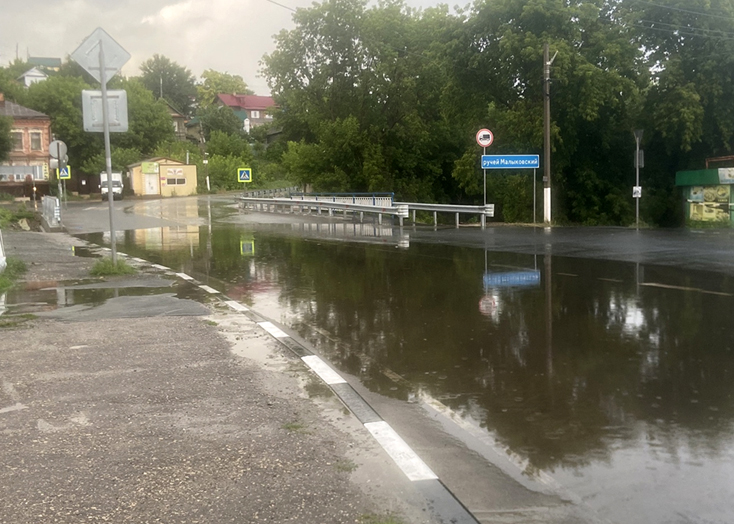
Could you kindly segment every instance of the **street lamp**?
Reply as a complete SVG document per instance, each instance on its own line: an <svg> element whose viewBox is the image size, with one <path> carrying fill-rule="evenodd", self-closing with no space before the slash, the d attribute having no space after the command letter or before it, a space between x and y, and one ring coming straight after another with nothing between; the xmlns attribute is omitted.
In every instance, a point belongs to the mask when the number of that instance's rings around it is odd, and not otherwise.
<svg viewBox="0 0 734 524"><path fill-rule="evenodd" d="M639 201L641 197L640 176L640 144L644 131L643 129L637 129L633 131L636 142L635 169L636 169L636 182L635 187L633 190L633 196L636 201L636 229L639 229Z"/></svg>

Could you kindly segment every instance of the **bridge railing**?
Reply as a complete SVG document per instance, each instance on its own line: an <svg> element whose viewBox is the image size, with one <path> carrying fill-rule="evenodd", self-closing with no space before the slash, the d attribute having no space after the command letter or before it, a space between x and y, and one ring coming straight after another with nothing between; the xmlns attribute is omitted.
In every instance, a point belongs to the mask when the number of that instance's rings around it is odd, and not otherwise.
<svg viewBox="0 0 734 524"><path fill-rule="evenodd" d="M429 211L434 213L434 225L437 226L437 213L454 213L456 218L456 227L460 226L460 214L479 214L482 228L486 227L486 218L494 216L495 204L490 204L479 206L448 204L393 202L392 195L379 197L374 194L367 196L357 197L358 194L335 194L325 195L305 194L301 193L292 195L286 198L271 198L237 197L243 206L266 211L286 207L292 212L297 209L301 212L310 212L315 209L320 215L322 209L327 209L331 217L334 210L342 210L346 216L347 212L372 213L377 214L380 222L383 214L397 216L400 220L400 225L403 226L403 221L412 211L414 224L416 220L416 211ZM390 203L382 205L377 198L389 198Z"/></svg>
<svg viewBox="0 0 734 524"><path fill-rule="evenodd" d="M415 203L403 202L396 202L396 205L406 205L411 213L414 224L416 220L416 211L428 211L433 212L434 222L434 226L437 226L437 217L438 213L455 213L456 227L460 226L460 214L476 214L480 215L481 225L483 229L486 224L486 217L494 218L495 204L489 204L480 206L449 204Z"/></svg>
<svg viewBox="0 0 734 524"><path fill-rule="evenodd" d="M408 207L403 205L397 206L378 206L356 203L350 203L327 201L320 201L304 199L280 198L264 198L236 197L243 207L247 208L258 209L265 211L269 211L272 205L273 210L277 210L278 206L282 208L288 208L291 212L300 211L301 213L306 212L316 211L320 214L324 208L332 217L335 210L343 211L345 216L349 213L360 213L361 218L364 213L378 214L379 224L382 220L382 215L386 215L397 216L402 224L403 219L409 216Z"/></svg>
<svg viewBox="0 0 734 524"><path fill-rule="evenodd" d="M290 187L273 189L265 189L246 191L242 192L244 197L270 197L283 196L292 194L296 192L300 189L298 186L294 186Z"/></svg>
<svg viewBox="0 0 734 524"><path fill-rule="evenodd" d="M368 205L377 206L394 206L394 193L388 192L380 193L300 193L291 193L290 197L296 200L308 200L328 202L336 202Z"/></svg>

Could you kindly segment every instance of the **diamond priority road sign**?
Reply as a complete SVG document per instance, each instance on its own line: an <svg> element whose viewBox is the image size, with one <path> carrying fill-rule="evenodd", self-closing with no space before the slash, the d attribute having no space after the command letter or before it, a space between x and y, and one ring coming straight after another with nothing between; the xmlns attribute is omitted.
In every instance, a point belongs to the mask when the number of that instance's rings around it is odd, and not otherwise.
<svg viewBox="0 0 734 524"><path fill-rule="evenodd" d="M539 155L482 155L481 159L482 169L531 169L539 167Z"/></svg>
<svg viewBox="0 0 734 524"><path fill-rule="evenodd" d="M100 50L102 48L104 56L105 80L109 81L132 56L107 33L101 28L97 28L93 33L86 38L82 44L69 56L98 81L101 83Z"/></svg>

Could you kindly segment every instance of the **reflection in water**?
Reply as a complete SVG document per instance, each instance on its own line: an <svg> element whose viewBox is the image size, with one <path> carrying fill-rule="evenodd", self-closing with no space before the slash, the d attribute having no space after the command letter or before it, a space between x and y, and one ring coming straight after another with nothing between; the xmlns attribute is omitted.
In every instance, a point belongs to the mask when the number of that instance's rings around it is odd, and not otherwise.
<svg viewBox="0 0 734 524"><path fill-rule="evenodd" d="M174 251L155 253L163 264L224 281L229 296L242 300L262 313L290 325L315 344L340 368L358 376L374 391L411 401L423 393L475 421L506 447L526 460L526 473L549 472L611 520L625 522L733 521L734 442L731 434L734 417L734 332L727 328L733 304L734 285L727 277L630 264L555 257L548 250L538 265L533 257L451 246L413 243L408 250L396 250L394 245L348 243L293 235L292 225L283 225L279 234L256 228L216 227L201 227L198 246L211 246L212 256L196 248L193 261ZM487 286L486 274L515 273L532 268L534 286ZM256 248L248 256L241 251L242 237L252 238ZM126 250L133 255L136 237L130 234Z"/></svg>

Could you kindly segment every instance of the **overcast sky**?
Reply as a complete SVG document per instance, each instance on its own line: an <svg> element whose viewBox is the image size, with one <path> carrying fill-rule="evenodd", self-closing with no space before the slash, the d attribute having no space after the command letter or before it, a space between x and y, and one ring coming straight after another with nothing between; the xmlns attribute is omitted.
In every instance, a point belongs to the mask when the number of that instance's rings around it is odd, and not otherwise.
<svg viewBox="0 0 734 524"><path fill-rule="evenodd" d="M0 65L5 66L16 57L16 49L20 57L32 56L57 57L65 60L94 29L100 26L133 56L122 70L125 76L138 76L140 64L155 54L161 54L186 67L198 77L206 68L240 75L256 94L267 95L269 91L265 80L257 76L261 56L274 50L273 36L281 30L293 28L291 11L265 0L0 0ZM311 6L312 0L275 0L280 4L293 8ZM408 0L409 5L417 7L438 4L439 0Z"/></svg>

